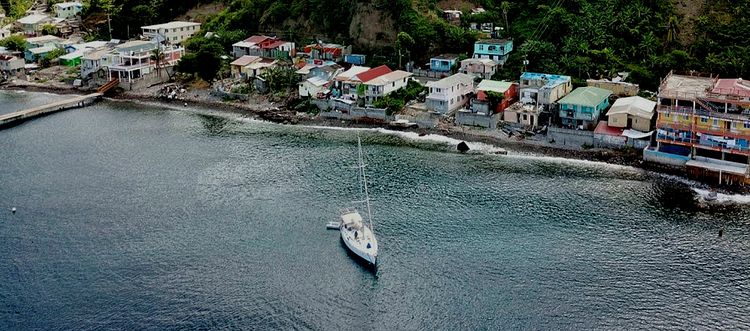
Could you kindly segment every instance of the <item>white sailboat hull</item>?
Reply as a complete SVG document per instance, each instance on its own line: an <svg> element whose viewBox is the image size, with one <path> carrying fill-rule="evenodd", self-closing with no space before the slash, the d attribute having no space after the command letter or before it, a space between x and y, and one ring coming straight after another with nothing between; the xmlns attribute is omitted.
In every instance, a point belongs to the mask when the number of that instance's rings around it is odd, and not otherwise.
<svg viewBox="0 0 750 331"><path fill-rule="evenodd" d="M367 262L373 265L377 264L378 248L377 240L370 228L363 224L358 222L354 223L349 223L344 220L340 228L341 238L350 251ZM358 217L360 215L355 212Z"/></svg>

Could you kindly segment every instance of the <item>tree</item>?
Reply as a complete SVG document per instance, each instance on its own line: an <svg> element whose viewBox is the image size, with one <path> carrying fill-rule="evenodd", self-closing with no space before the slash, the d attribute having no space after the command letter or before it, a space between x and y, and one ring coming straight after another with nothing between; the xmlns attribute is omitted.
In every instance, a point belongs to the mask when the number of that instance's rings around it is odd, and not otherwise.
<svg viewBox="0 0 750 331"><path fill-rule="evenodd" d="M161 70L163 66L163 63L165 59L165 55L161 46L162 45L158 45L151 53L150 58L153 61L155 61L155 66L157 73L158 77L161 78Z"/></svg>
<svg viewBox="0 0 750 331"><path fill-rule="evenodd" d="M505 23L505 25L506 35L510 33L509 25L508 20L508 14L511 6L509 2L507 1L503 1L500 6L502 11Z"/></svg>
<svg viewBox="0 0 750 331"><path fill-rule="evenodd" d="M504 94L492 91L486 91L485 94L487 95L488 103L489 101L490 110L494 112L495 109L497 109L497 106L501 104L505 97L505 95Z"/></svg>
<svg viewBox="0 0 750 331"><path fill-rule="evenodd" d="M413 47L415 43L413 38L407 33L402 31L397 34L396 43L396 48L398 51L399 64L399 68L402 68L402 51L406 51L410 53L409 50Z"/></svg>
<svg viewBox="0 0 750 331"><path fill-rule="evenodd" d="M18 51L22 52L26 50L26 40L22 36L18 35L12 35L4 39L0 40L0 46L8 48L9 50Z"/></svg>
<svg viewBox="0 0 750 331"><path fill-rule="evenodd" d="M42 67L46 68L51 66L53 60L54 60L65 54L65 53L64 49L60 48L56 48L43 56L39 59L39 63Z"/></svg>
<svg viewBox="0 0 750 331"><path fill-rule="evenodd" d="M41 31L43 35L56 35L58 32L58 30L56 26L51 24L44 24Z"/></svg>

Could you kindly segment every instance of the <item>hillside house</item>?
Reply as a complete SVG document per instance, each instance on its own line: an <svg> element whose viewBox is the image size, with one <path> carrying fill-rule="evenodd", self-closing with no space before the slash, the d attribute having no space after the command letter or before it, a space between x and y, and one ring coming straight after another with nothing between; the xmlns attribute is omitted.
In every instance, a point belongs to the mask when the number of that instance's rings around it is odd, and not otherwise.
<svg viewBox="0 0 750 331"><path fill-rule="evenodd" d="M65 41L58 37L50 35L45 35L43 36L26 38L26 48L28 49L41 47L46 46L53 46L58 47L63 45Z"/></svg>
<svg viewBox="0 0 750 331"><path fill-rule="evenodd" d="M526 72L521 75L519 82L519 101L505 109L503 116L503 120L508 123L528 127L537 127L545 124L549 115L549 111L557 100L568 93L572 90L571 78L567 76L545 74Z"/></svg>
<svg viewBox="0 0 750 331"><path fill-rule="evenodd" d="M8 29L4 28L0 28L0 39L4 39L10 36L11 36L11 31Z"/></svg>
<svg viewBox="0 0 750 331"><path fill-rule="evenodd" d="M358 66L354 65L347 70L341 73L334 78L333 87L333 95L336 97L345 97L354 101L357 97L357 87L359 82L353 80L356 75L363 73L371 69L370 67Z"/></svg>
<svg viewBox="0 0 750 331"><path fill-rule="evenodd" d="M326 94L332 87L332 80L344 70L341 66L334 64L335 65L322 66L318 66L310 69L306 79L299 83L299 97L316 97L321 93Z"/></svg>
<svg viewBox="0 0 750 331"><path fill-rule="evenodd" d="M24 70L25 63L24 59L15 56L7 55L0 55L0 72L6 75L14 75Z"/></svg>
<svg viewBox="0 0 750 331"><path fill-rule="evenodd" d="M487 39L476 41L474 45L474 52L472 57L478 59L489 59L494 61L500 65L504 64L513 48L513 43L512 39Z"/></svg>
<svg viewBox="0 0 750 331"><path fill-rule="evenodd" d="M24 53L24 59L28 62L36 62L38 61L49 53L55 50L61 48L53 45L48 45L44 46L27 49Z"/></svg>
<svg viewBox="0 0 750 331"><path fill-rule="evenodd" d="M745 185L750 184L750 92L750 83L740 78L719 79L715 77L689 76L670 73L660 83L657 102L656 146L644 150L644 160L688 169L690 176L710 179L715 183L727 183Z"/></svg>
<svg viewBox="0 0 750 331"><path fill-rule="evenodd" d="M99 70L104 68L105 69L111 64L115 54L112 54L112 49L99 49L101 50L96 50L82 56L81 59L81 77L85 79L91 78L92 75Z"/></svg>
<svg viewBox="0 0 750 331"><path fill-rule="evenodd" d="M318 43L316 44L311 44L304 47L304 52L308 55L310 59L315 60L326 60L330 61L339 62L343 60L344 56L351 53L351 46L346 47L340 44L326 43Z"/></svg>
<svg viewBox="0 0 750 331"><path fill-rule="evenodd" d="M80 14L83 9L83 6L81 2L76 1L74 2L66 2L56 3L52 5L52 10L55 14L55 17L59 19L68 19L76 16Z"/></svg>
<svg viewBox="0 0 750 331"><path fill-rule="evenodd" d="M612 91L595 87L586 86L577 88L564 97L558 100L559 108L559 116L561 120L561 124L566 127L577 128L582 128L588 130L593 129L598 123L602 112L606 110L609 105L609 99L612 94Z"/></svg>
<svg viewBox="0 0 750 331"><path fill-rule="evenodd" d="M519 92L520 102L527 104L536 104L546 106L551 105L564 96L571 92L572 88L572 84L570 76L536 73L528 72L524 72L520 78Z"/></svg>
<svg viewBox="0 0 750 331"><path fill-rule="evenodd" d="M259 62L262 58L256 56L244 55L230 63L230 68L232 77L240 79L243 78L247 78L246 66L247 66L255 62Z"/></svg>
<svg viewBox="0 0 750 331"><path fill-rule="evenodd" d="M458 62L458 56L453 54L444 54L431 58L429 63L431 71L449 73L452 71L453 67Z"/></svg>
<svg viewBox="0 0 750 331"><path fill-rule="evenodd" d="M473 76L485 79L490 79L496 72L499 65L494 61L490 59L474 58L470 58L462 60L460 65L459 72Z"/></svg>
<svg viewBox="0 0 750 331"><path fill-rule="evenodd" d="M19 19L16 22L20 29L25 35L32 36L36 35L42 28L44 24L52 23L52 19L48 16L43 14L32 14Z"/></svg>
<svg viewBox="0 0 750 331"><path fill-rule="evenodd" d="M174 21L172 22L141 27L143 36L151 40L155 40L159 42L165 42L169 44L180 44L184 41L200 31L201 23L180 21Z"/></svg>
<svg viewBox="0 0 750 331"><path fill-rule="evenodd" d="M464 106L468 101L472 93L474 93L473 77L462 73L458 73L451 76L447 77L435 82L430 82L426 84L429 89L429 93L426 98L426 105L428 110L435 111L444 114L448 114Z"/></svg>
<svg viewBox="0 0 750 331"><path fill-rule="evenodd" d="M476 98L472 100L472 109L481 112L488 114L500 113L518 100L518 84L510 82L489 80L485 79L478 84L476 88ZM488 92L496 93L503 96L502 101L496 104L493 109L490 109L491 105L491 102L488 96Z"/></svg>
<svg viewBox="0 0 750 331"><path fill-rule="evenodd" d="M379 99L390 94L391 93L402 88L406 87L410 78L414 74L400 70L396 70L369 80L363 83L365 86L365 104L370 105Z"/></svg>
<svg viewBox="0 0 750 331"><path fill-rule="evenodd" d="M382 65L354 75L349 79L350 88L354 90L360 97L364 97L365 93L363 84L366 82L391 72L393 71L386 65ZM350 93L353 93L350 89Z"/></svg>
<svg viewBox="0 0 750 331"><path fill-rule="evenodd" d="M174 66L184 54L184 49L180 47L168 46L162 46L153 41L145 41L138 40L127 42L116 46L114 52L115 53L108 68L108 80L116 78L121 82L126 83L137 81L156 71L156 61L151 59L151 54L157 47L161 47L164 58L161 67Z"/></svg>
<svg viewBox="0 0 750 331"><path fill-rule="evenodd" d="M254 35L242 41L232 44L233 49L232 53L235 58L239 58L246 55L251 55L251 53L257 54L261 51L251 51L251 49L259 49L259 46L256 46L261 42L274 37L263 36L261 35ZM259 56L258 54L253 56Z"/></svg>
<svg viewBox="0 0 750 331"><path fill-rule="evenodd" d="M606 114L608 118L607 125L613 127L631 129L643 132L650 132L652 129L652 120L655 114L656 102L637 96L618 98Z"/></svg>

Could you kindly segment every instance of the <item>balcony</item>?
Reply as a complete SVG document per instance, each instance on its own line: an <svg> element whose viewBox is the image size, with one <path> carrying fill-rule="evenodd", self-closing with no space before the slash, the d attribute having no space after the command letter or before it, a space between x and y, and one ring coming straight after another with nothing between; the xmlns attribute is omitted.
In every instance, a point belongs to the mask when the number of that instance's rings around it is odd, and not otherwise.
<svg viewBox="0 0 750 331"><path fill-rule="evenodd" d="M687 131L692 131L692 126L688 124L682 123L678 123L666 121L658 121L656 125L658 129L659 128L668 128L676 130Z"/></svg>
<svg viewBox="0 0 750 331"><path fill-rule="evenodd" d="M657 109L658 113L674 113L686 115L694 115L727 119L746 122L750 122L750 114L736 113L710 112L704 110L696 109L695 110L691 107L687 107L677 106L676 107L670 106L659 105Z"/></svg>

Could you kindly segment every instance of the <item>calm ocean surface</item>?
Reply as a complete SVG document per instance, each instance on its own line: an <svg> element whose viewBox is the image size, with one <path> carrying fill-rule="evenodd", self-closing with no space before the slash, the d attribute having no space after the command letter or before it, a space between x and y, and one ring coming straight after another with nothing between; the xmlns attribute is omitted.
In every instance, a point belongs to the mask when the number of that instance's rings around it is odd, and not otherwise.
<svg viewBox="0 0 750 331"><path fill-rule="evenodd" d="M702 208L693 203L691 183L631 168L513 153L507 156L481 154L460 155L439 138L421 139L380 131L361 132L369 172L375 227L381 248L377 272L365 269L348 255L336 231L325 230L324 223L336 218L338 209L356 198L356 132L279 125L248 121L198 110L178 110L105 102L86 108L57 113L0 131L0 330L66 329L378 329L687 329L750 328L750 205L734 204ZM48 94L0 92L0 113L44 102ZM719 227L725 226L724 237L717 237Z"/></svg>

